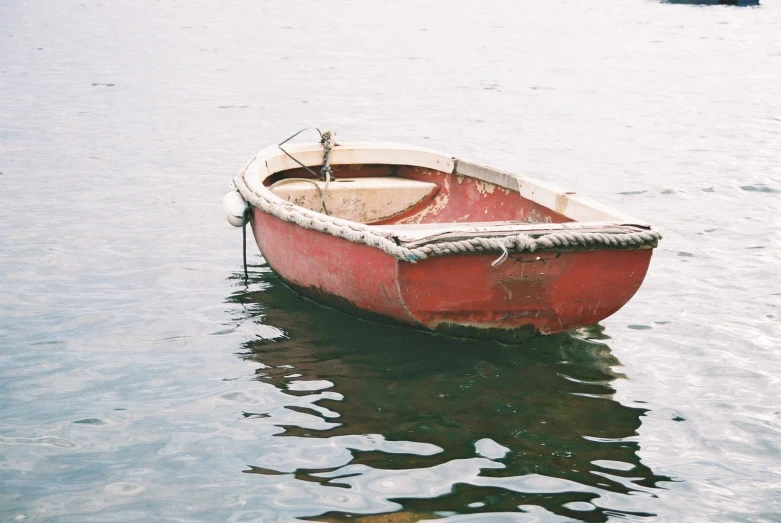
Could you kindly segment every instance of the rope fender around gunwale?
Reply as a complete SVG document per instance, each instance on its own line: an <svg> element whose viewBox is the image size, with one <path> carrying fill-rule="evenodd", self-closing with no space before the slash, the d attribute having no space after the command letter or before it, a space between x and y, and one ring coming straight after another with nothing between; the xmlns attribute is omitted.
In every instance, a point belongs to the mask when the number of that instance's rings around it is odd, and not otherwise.
<svg viewBox="0 0 781 523"><path fill-rule="evenodd" d="M501 257L495 261L501 263L509 252L515 253L560 250L592 250L602 247L621 249L656 247L663 234L657 229L621 233L567 231L553 232L534 237L527 234L512 234L500 237L480 237L448 242L433 242L413 248L407 248L372 230L370 226L313 212L280 199L264 186L259 193L250 188L245 181L246 168L233 181L242 196L252 205L271 215L304 228L313 230L379 249L401 261L414 262L438 256L486 252L501 252Z"/></svg>

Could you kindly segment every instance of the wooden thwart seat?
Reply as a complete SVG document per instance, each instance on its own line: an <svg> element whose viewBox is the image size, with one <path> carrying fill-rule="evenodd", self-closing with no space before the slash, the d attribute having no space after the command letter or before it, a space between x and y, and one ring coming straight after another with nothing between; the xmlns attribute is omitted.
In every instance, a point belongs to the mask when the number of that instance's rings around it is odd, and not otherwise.
<svg viewBox="0 0 781 523"><path fill-rule="evenodd" d="M554 224L532 223L521 221L494 221L490 222L441 223L403 224L378 225L371 227L381 234L397 241L402 245L410 248L435 241L455 241L479 237L489 238L514 234L525 234L535 237L555 232L565 232L569 231L605 233L610 234L640 232L648 229L644 225L618 224L614 222L591 222L583 223L571 222Z"/></svg>
<svg viewBox="0 0 781 523"><path fill-rule="evenodd" d="M404 212L435 195L437 188L437 184L394 177L365 177L363 178L340 178L332 181L326 186L325 182L318 180L281 180L269 188L276 196L307 209L323 213L323 195L328 213L334 217L364 223L373 223L391 218Z"/></svg>

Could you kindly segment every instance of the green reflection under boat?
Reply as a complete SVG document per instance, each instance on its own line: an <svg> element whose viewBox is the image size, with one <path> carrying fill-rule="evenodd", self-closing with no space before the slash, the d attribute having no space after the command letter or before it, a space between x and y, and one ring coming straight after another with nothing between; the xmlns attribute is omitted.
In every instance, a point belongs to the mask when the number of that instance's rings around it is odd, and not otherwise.
<svg viewBox="0 0 781 523"><path fill-rule="evenodd" d="M584 489L554 493L520 492L494 485L458 484L443 496L394 499L407 512L422 514L519 511L519 505L536 505L553 514L602 522L612 514L653 515L652 511L625 510L622 506L637 506L636 501L616 503L616 496L647 495L650 508L660 483L671 479L654 473L638 457L639 446L635 438L646 408L624 405L614 400L612 382L625 377L612 369L620 364L610 351L602 328L597 325L573 333L539 338L513 346L488 341L456 338L361 320L302 298L287 288L268 268L258 267L245 288L243 275L235 275L239 290L227 300L242 306L235 322L254 326L255 336L242 344L239 357L258 363L256 379L274 385L294 397L314 393L289 384L327 380L344 399L317 403L340 416L327 418L329 428L322 430L284 424L280 438L335 438L353 435L379 434L389 441L417 442L439 446L444 451L427 455L352 450L349 464L394 471L427 468L476 456L475 443L487 438L510 450L496 461L504 467L481 469L480 478L507 478L536 475L578 483ZM341 489L351 484L331 468L296 470L295 478ZM320 521L354 520L356 515L333 511L316 518ZM260 464L250 464L249 473L272 474L281 472ZM275 417L256 412L259 423L275 424ZM594 507L584 513L580 508L585 503Z"/></svg>

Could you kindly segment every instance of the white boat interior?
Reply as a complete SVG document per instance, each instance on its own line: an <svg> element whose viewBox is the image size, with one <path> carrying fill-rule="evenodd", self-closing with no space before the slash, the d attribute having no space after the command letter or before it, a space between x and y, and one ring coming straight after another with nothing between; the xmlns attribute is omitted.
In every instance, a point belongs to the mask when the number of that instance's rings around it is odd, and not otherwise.
<svg viewBox="0 0 781 523"><path fill-rule="evenodd" d="M323 181L301 165L318 170L323 162L323 146L318 143L285 145L285 152L276 146L264 149L244 168L244 180L252 191L273 199L336 218L369 225L380 234L392 234L401 241L413 243L434 236L506 235L514 232L539 233L571 229L612 232L625 227L634 230L651 227L647 223L575 193L563 190L550 183L461 160L424 148L388 143L345 143L334 146L328 158L335 178Z"/></svg>

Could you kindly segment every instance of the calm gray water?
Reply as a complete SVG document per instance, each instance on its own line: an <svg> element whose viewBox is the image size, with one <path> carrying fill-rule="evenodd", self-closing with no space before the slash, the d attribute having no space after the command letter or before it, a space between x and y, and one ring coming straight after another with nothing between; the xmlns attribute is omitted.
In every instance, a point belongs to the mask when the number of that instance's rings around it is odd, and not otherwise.
<svg viewBox="0 0 781 523"><path fill-rule="evenodd" d="M781 521L781 0L763 0L760 7L688 6L641 0L589 2L358 1L96 2L0 1L0 521L420 521L550 521L630 519L670 521ZM421 145L541 178L591 196L667 229L643 288L622 311L593 328L512 347L431 335L363 322L298 298L281 284L251 246L251 280L241 278L241 234L225 222L220 202L228 181L255 151L309 125L335 129L343 140L388 140Z"/></svg>

